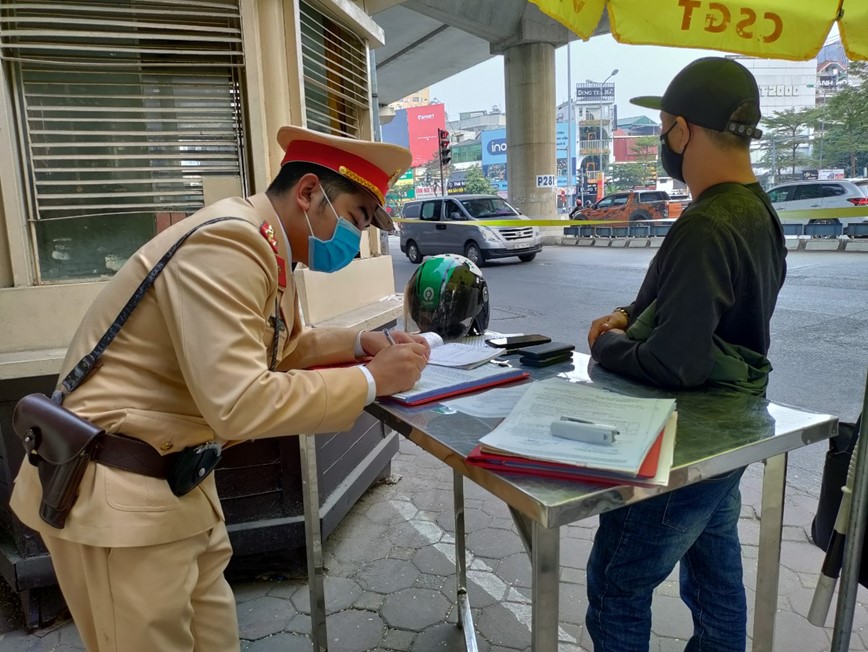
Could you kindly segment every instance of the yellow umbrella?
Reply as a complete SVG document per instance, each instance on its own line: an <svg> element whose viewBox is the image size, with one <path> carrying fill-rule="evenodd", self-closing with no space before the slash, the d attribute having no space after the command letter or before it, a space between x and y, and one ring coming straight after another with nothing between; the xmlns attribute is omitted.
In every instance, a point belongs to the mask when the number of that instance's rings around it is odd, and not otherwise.
<svg viewBox="0 0 868 652"><path fill-rule="evenodd" d="M868 59L868 0L535 0L531 0L545 13L564 25L586 40L592 35L600 20L604 9L608 10L611 33L619 42L719 50L764 58L807 60L813 58L823 45L834 22L838 21L841 38L847 55L850 59Z"/></svg>

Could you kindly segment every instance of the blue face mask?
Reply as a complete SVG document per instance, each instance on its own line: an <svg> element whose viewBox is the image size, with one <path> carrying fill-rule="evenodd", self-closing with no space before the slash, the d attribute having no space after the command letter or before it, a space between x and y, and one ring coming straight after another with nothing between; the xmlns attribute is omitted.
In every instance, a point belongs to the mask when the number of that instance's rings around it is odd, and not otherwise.
<svg viewBox="0 0 868 652"><path fill-rule="evenodd" d="M307 213L305 215L311 234L308 239L309 245L309 253L308 266L311 270L325 272L334 272L344 268L351 263L360 250L361 231L353 224L337 214L328 197L324 192L325 197L337 219L336 227L332 236L329 240L322 240L314 236Z"/></svg>

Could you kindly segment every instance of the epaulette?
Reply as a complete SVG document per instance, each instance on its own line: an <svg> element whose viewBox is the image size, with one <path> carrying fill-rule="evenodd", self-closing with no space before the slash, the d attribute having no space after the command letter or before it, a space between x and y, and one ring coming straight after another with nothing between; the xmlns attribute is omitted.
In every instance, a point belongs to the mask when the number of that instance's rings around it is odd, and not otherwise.
<svg viewBox="0 0 868 652"><path fill-rule="evenodd" d="M278 284L281 289L285 289L287 284L286 267L286 261L278 254L278 245L273 227L265 220L261 225L259 231L269 244L275 254L278 268Z"/></svg>

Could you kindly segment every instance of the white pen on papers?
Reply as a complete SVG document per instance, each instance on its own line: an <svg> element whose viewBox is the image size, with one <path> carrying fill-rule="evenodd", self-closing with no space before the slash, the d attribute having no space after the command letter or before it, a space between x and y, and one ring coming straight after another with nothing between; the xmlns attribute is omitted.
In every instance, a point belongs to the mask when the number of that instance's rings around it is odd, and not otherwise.
<svg viewBox="0 0 868 652"><path fill-rule="evenodd" d="M385 328L383 331L384 334L386 339L390 345L395 345L396 343L389 329Z"/></svg>
<svg viewBox="0 0 868 652"><path fill-rule="evenodd" d="M608 425L571 417L561 416L559 420L552 422L551 431L553 435L562 438L586 443L612 445L619 432L615 427Z"/></svg>

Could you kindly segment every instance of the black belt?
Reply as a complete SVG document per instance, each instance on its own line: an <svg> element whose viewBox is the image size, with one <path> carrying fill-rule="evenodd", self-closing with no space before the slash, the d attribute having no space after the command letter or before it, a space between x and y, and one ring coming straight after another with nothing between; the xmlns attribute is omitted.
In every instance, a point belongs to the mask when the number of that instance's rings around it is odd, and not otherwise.
<svg viewBox="0 0 868 652"><path fill-rule="evenodd" d="M151 445L141 440L118 434L104 433L100 438L94 460L101 464L112 467L155 478L166 479L170 469L175 461L176 454L162 455Z"/></svg>

